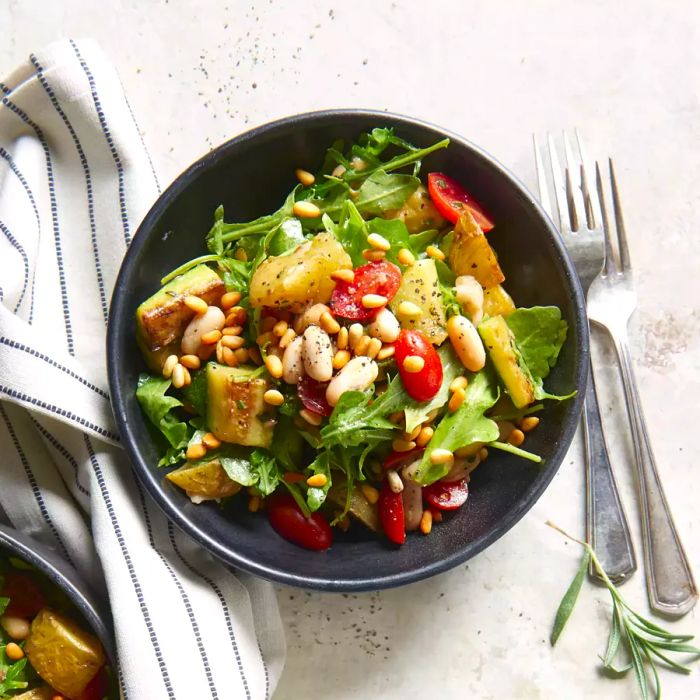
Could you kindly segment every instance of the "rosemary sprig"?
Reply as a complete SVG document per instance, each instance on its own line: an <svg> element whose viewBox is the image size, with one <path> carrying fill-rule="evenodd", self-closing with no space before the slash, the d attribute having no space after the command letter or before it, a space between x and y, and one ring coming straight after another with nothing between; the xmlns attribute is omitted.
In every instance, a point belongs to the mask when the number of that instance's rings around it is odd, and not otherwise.
<svg viewBox="0 0 700 700"><path fill-rule="evenodd" d="M686 674L692 673L690 668L670 657L669 653L692 655L696 661L700 654L700 649L687 643L695 637L691 635L676 634L666 630L635 612L622 597L603 569L594 551L590 545L573 537L549 521L546 524L585 548L580 567L565 594L558 608L550 639L552 646L556 643L573 610L585 577L586 571L591 562L610 594L613 606L610 632L605 656L599 657L605 670L617 676L623 675L633 668L641 697L645 700L651 699L649 673L653 676L653 697L657 700L662 696L657 664L659 663L673 671ZM626 666L619 668L614 663L622 646L627 652L630 660Z"/></svg>

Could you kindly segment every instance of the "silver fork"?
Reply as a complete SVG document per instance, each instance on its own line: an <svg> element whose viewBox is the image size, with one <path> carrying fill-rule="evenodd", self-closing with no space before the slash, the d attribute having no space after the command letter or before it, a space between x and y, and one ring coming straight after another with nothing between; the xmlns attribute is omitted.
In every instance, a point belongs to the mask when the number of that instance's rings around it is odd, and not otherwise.
<svg viewBox="0 0 700 700"><path fill-rule="evenodd" d="M612 160L609 159L609 170L615 225L611 226L608 219L602 182L598 170L598 184L605 240L605 264L601 273L590 288L588 296L588 313L591 320L607 330L613 342L621 369L626 403L630 420L638 473L647 586L651 607L658 612L672 616L682 616L692 609L697 600L697 590L690 566L674 523L656 466L647 430L632 364L627 331L628 321L636 307L637 301L619 193ZM619 254L619 260L615 255L615 246Z"/></svg>
<svg viewBox="0 0 700 700"><path fill-rule="evenodd" d="M586 387L584 410L581 420L584 433L587 493L586 514L587 539L595 550L607 575L616 583L623 583L636 570L637 565L629 528L610 461L603 431L592 366L589 366L589 380ZM567 168L562 170L553 138L548 135L548 150L558 214L560 234L577 271L585 295L603 268L605 255L604 235L600 204L596 191L589 190L586 172L586 158L581 138L577 131L576 138L580 158L576 158L566 133L563 137ZM542 155L535 136L533 139L541 205L554 220ZM599 180L599 171L596 164L596 175Z"/></svg>

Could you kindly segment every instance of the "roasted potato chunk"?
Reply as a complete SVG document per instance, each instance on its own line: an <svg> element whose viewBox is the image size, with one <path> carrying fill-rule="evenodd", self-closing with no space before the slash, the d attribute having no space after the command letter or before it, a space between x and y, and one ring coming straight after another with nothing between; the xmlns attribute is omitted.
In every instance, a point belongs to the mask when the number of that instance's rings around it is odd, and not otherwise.
<svg viewBox="0 0 700 700"><path fill-rule="evenodd" d="M424 186L420 185L406 201L401 209L389 211L385 215L386 219L401 219L406 226L409 234L419 233L426 230L442 228L445 224L445 220L438 211Z"/></svg>
<svg viewBox="0 0 700 700"><path fill-rule="evenodd" d="M213 460L208 462L196 464L187 463L166 475L167 479L185 491L190 498L195 497L205 500L225 498L236 494L241 489L241 485L230 479L218 460Z"/></svg>
<svg viewBox="0 0 700 700"><path fill-rule="evenodd" d="M483 232L471 214L468 210L460 218L455 226L453 242L450 247L448 258L449 265L456 275L471 275L485 288L500 284L505 278L498 263L496 255Z"/></svg>

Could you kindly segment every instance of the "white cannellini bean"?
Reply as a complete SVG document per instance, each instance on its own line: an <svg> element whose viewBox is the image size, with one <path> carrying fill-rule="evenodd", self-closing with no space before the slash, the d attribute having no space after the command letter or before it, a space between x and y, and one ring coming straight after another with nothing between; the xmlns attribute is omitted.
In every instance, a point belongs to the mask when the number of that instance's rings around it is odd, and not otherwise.
<svg viewBox="0 0 700 700"><path fill-rule="evenodd" d="M366 356L359 356L350 360L331 381L328 386L326 392L326 399L331 406L335 406L338 402L342 394L347 391L362 391L368 388L376 379L378 375L378 364Z"/></svg>
<svg viewBox="0 0 700 700"><path fill-rule="evenodd" d="M448 335L455 351L463 365L470 371L475 372L480 370L484 367L486 358L484 346L478 333L474 325L465 316L455 315L450 318L447 323L447 329Z"/></svg>
<svg viewBox="0 0 700 700"><path fill-rule="evenodd" d="M225 316L223 311L218 307L210 305L204 314L195 316L185 329L181 345L183 354L196 354L200 347L201 343L201 336L213 330L220 330L224 327L225 321Z"/></svg>
<svg viewBox="0 0 700 700"><path fill-rule="evenodd" d="M401 493L403 502L404 514L404 524L407 531L418 529L423 512L422 493L422 486L411 480L404 481L404 487Z"/></svg>
<svg viewBox="0 0 700 700"><path fill-rule="evenodd" d="M25 640L29 634L30 628L29 621L25 618L7 615L5 615L0 618L0 624L10 637L15 640Z"/></svg>
<svg viewBox="0 0 700 700"><path fill-rule="evenodd" d="M368 333L371 337L378 338L385 343L392 343L396 341L400 332L400 325L398 320L389 308L383 307L377 314L374 321L367 328Z"/></svg>
<svg viewBox="0 0 700 700"><path fill-rule="evenodd" d="M297 384L304 375L304 366L302 356L302 337L297 335L289 344L286 348L282 357L283 373L283 380L289 384Z"/></svg>
<svg viewBox="0 0 700 700"><path fill-rule="evenodd" d="M478 325L483 318L484 293L481 284L472 276L468 275L458 276L455 282L457 300L471 319L474 325Z"/></svg>
<svg viewBox="0 0 700 700"><path fill-rule="evenodd" d="M318 326L311 325L304 332L302 338L302 355L305 372L312 378L321 382L329 381L333 374L333 349L329 334Z"/></svg>
<svg viewBox="0 0 700 700"><path fill-rule="evenodd" d="M319 325L321 316L325 311L330 313L330 309L326 304L318 303L310 306L301 313L294 322L294 329L297 335L302 335L309 325Z"/></svg>

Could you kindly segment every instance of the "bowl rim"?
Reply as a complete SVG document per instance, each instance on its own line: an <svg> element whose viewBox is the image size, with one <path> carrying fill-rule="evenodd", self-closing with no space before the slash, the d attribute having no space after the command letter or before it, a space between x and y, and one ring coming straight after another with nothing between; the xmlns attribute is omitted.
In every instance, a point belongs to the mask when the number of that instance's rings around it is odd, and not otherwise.
<svg viewBox="0 0 700 700"><path fill-rule="evenodd" d="M229 566L242 569L265 579L297 587L336 592L357 592L392 588L425 579L448 570L475 556L508 532L532 507L546 489L559 469L573 439L583 404L589 364L589 330L583 292L577 275L556 227L535 197L509 169L483 149L462 136L427 121L396 113L367 109L344 108L305 112L270 121L235 136L216 147L182 171L158 197L138 227L119 269L111 299L106 341L108 376L111 401L118 430L136 476L170 521ZM575 350L578 357L574 378L577 394L571 401L568 415L544 475L535 479L515 507L506 514L497 527L481 535L443 559L404 571L358 579L340 579L292 574L257 561L233 551L190 520L164 495L155 472L142 458L124 410L125 391L120 384L117 345L117 319L125 313L123 302L126 279L132 275L137 255L145 243L149 231L174 199L180 195L198 173L226 156L240 145L277 132L288 130L296 124L324 123L348 117L389 123L394 127L420 127L444 136L470 150L510 184L515 194L535 210L548 234L570 291L578 340Z"/></svg>

